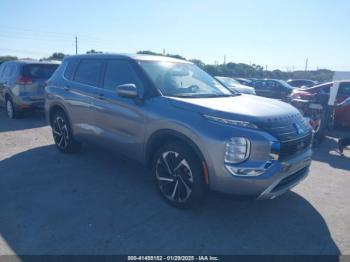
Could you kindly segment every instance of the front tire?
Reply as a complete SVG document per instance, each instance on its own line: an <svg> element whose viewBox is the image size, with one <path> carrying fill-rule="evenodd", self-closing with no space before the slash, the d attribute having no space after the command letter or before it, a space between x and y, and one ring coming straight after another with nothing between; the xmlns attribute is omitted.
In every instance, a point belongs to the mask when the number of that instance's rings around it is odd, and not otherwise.
<svg viewBox="0 0 350 262"><path fill-rule="evenodd" d="M205 187L203 175L203 169L200 161L196 155L186 145L171 143L161 147L155 154L152 166L152 172L156 180L158 189L163 198L170 204L179 208L184 208L192 206L204 200Z"/></svg>
<svg viewBox="0 0 350 262"><path fill-rule="evenodd" d="M58 149L59 150L64 153L73 153L78 152L81 148L81 144L75 140L71 129L70 125L66 116L63 112L59 111L58 111L54 114L52 122L52 131L55 144Z"/></svg>

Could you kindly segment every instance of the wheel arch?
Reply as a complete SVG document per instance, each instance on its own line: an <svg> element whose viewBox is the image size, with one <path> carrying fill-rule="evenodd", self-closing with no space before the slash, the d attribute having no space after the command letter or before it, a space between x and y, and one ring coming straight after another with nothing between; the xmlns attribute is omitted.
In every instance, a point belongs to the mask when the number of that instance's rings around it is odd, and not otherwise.
<svg viewBox="0 0 350 262"><path fill-rule="evenodd" d="M201 162L204 174L204 178L207 185L209 183L207 163L203 154L200 149L192 139L185 135L177 131L172 130L168 129L163 129L155 132L150 136L146 144L145 151L145 163L147 167L151 167L154 155L159 147L165 144L165 143L177 141L189 147L193 151L200 162Z"/></svg>
<svg viewBox="0 0 350 262"><path fill-rule="evenodd" d="M60 111L64 113L67 118L70 125L71 125L71 123L69 115L65 107L59 103L55 103L51 105L48 112L48 121L50 125L51 126L52 126L52 122L53 118L55 112Z"/></svg>

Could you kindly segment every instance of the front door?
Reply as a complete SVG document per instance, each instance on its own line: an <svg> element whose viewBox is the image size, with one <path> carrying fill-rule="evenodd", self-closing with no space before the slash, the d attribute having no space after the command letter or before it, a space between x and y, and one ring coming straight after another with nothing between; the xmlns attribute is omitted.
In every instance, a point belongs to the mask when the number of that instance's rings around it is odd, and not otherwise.
<svg viewBox="0 0 350 262"><path fill-rule="evenodd" d="M145 128L145 123L144 108L146 103L131 99L118 96L117 91L117 86L124 84L135 84L141 94L143 90L143 83L136 72L134 64L126 60L120 60L112 59L106 61L106 66L102 86L99 90L94 100L94 106L96 111L95 116L95 124L101 131L101 141L109 144L113 144L118 151L138 160L142 158Z"/></svg>

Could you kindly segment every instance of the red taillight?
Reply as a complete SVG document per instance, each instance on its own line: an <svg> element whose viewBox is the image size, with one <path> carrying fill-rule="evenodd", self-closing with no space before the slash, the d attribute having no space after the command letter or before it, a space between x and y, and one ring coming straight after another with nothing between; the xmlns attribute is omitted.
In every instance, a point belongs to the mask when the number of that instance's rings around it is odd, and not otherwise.
<svg viewBox="0 0 350 262"><path fill-rule="evenodd" d="M21 85L28 84L32 84L32 82L33 82L31 78L23 76L20 76L16 81L17 84L23 84Z"/></svg>

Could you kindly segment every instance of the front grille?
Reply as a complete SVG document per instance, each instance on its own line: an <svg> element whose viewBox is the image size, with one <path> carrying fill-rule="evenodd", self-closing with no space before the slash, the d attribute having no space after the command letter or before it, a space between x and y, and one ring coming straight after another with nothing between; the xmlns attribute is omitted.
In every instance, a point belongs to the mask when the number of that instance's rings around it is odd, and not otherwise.
<svg viewBox="0 0 350 262"><path fill-rule="evenodd" d="M310 146L312 141L312 133L310 132L307 136L293 140L284 142L281 142L280 152L279 157L280 160L282 160L299 152L304 150Z"/></svg>
<svg viewBox="0 0 350 262"><path fill-rule="evenodd" d="M291 115L280 118L269 119L259 124L258 125L263 129L279 140L280 144L280 155L279 159L281 160L285 158L293 155L300 151L304 150L309 147L312 141L312 131L310 126L299 113L297 114Z"/></svg>
<svg viewBox="0 0 350 262"><path fill-rule="evenodd" d="M277 185L271 192L275 192L287 187L291 185L301 179L304 175L307 169L307 167L304 168L289 176L288 176L280 181Z"/></svg>

